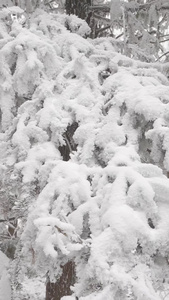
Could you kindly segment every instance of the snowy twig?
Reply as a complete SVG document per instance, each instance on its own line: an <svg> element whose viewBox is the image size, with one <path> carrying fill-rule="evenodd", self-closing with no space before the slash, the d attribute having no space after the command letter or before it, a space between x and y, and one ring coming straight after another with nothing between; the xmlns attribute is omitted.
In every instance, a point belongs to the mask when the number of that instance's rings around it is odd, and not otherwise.
<svg viewBox="0 0 169 300"><path fill-rule="evenodd" d="M75 230L73 230L73 234L76 236L77 240L79 243L84 245L88 247L89 247L89 243L88 243L79 236ZM70 224L68 220L68 219L63 212L63 210L60 214L64 221L68 224Z"/></svg>

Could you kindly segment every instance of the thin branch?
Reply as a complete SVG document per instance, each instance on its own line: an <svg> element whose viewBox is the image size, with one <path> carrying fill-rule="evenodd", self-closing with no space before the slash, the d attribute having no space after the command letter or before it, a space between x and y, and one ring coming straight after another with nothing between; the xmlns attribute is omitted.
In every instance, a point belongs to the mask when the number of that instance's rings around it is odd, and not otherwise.
<svg viewBox="0 0 169 300"><path fill-rule="evenodd" d="M165 35L160 35L159 38L161 38L169 36L169 34L163 34Z"/></svg>
<svg viewBox="0 0 169 300"><path fill-rule="evenodd" d="M169 39L164 40L158 42L161 43L169 41Z"/></svg>
<svg viewBox="0 0 169 300"><path fill-rule="evenodd" d="M2 239L6 239L11 240L11 237L8 235L4 234L0 234L0 238Z"/></svg>
<svg viewBox="0 0 169 300"><path fill-rule="evenodd" d="M157 30L151 30L153 31L148 31L148 34L152 35L150 34L156 34L157 32Z"/></svg>
<svg viewBox="0 0 169 300"><path fill-rule="evenodd" d="M169 5L168 4L164 4L157 10L165 9L163 10L168 10L169 9Z"/></svg>
<svg viewBox="0 0 169 300"><path fill-rule="evenodd" d="M6 219L0 219L0 223L2 223L11 221L24 217L22 216L16 216L18 217L13 217Z"/></svg>
<svg viewBox="0 0 169 300"><path fill-rule="evenodd" d="M167 15L168 14L164 14L163 18L159 21L157 25L159 26L160 25L164 22L162 21L165 21L165 19Z"/></svg>
<svg viewBox="0 0 169 300"><path fill-rule="evenodd" d="M89 6L89 10L93 11L95 10L99 10L103 12L110 12L110 5L106 4L101 4L103 5L95 5ZM149 8L152 5L156 3L156 1L151 1L151 2L138 5L136 8L136 10L140 10ZM168 9L169 11L169 4L165 3L166 4L160 5L162 6L158 8L158 11L163 10L161 9L166 10ZM132 11L131 7L130 6L129 8L127 4L124 4L124 7L126 11ZM161 21L160 21L158 25L160 25L165 19L166 18L166 14L165 14Z"/></svg>
<svg viewBox="0 0 169 300"><path fill-rule="evenodd" d="M106 30L110 28L110 25L107 26L102 28L96 31L97 34Z"/></svg>
<svg viewBox="0 0 169 300"><path fill-rule="evenodd" d="M109 12L110 10L110 6L108 5L102 4L104 5L97 5L89 6L89 10L93 10L91 11L96 10L100 10L105 12Z"/></svg>
<svg viewBox="0 0 169 300"><path fill-rule="evenodd" d="M153 2L145 3L138 6L141 8L145 8L147 6L151 6L149 5L155 4L156 1L151 1Z"/></svg>
<svg viewBox="0 0 169 300"><path fill-rule="evenodd" d="M55 2L55 0L50 0L50 1L45 3L45 5L49 5L50 6L52 2Z"/></svg>
<svg viewBox="0 0 169 300"><path fill-rule="evenodd" d="M122 33L115 37L115 39L117 39L124 35L124 32L122 32Z"/></svg>
<svg viewBox="0 0 169 300"><path fill-rule="evenodd" d="M63 134L63 136L66 142L66 146L67 145L70 152L71 154L73 150L69 141L69 139L68 139L66 134Z"/></svg>
<svg viewBox="0 0 169 300"><path fill-rule="evenodd" d="M160 59L168 54L169 54L169 51L168 51L163 54L157 59L155 60L157 61L161 60Z"/></svg>
<svg viewBox="0 0 169 300"><path fill-rule="evenodd" d="M124 39L124 54L127 54L127 39L126 24L125 11L125 7L122 7L122 11L123 21L123 25Z"/></svg>
<svg viewBox="0 0 169 300"><path fill-rule="evenodd" d="M93 16L95 18L99 20L105 21L105 22L109 23L112 21L110 19L103 17L94 13Z"/></svg>
<svg viewBox="0 0 169 300"><path fill-rule="evenodd" d="M10 221L15 220L15 217L7 219L0 219L0 223L6 222Z"/></svg>

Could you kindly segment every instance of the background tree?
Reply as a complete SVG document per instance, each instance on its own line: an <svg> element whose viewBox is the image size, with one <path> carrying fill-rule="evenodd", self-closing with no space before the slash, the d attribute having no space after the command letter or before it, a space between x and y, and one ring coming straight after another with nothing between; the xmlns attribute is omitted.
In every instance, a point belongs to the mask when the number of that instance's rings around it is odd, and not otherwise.
<svg viewBox="0 0 169 300"><path fill-rule="evenodd" d="M166 51L166 41L168 41L168 33L169 7L166 1L122 1L118 0L104 1L75 1L66 1L66 12L69 13L75 14L79 17L85 19L88 23L92 30L91 37L112 36L123 41L125 49L125 54L131 57L138 58L144 61L150 61L157 60L168 54Z"/></svg>
<svg viewBox="0 0 169 300"><path fill-rule="evenodd" d="M1 0L0 5L3 6L7 6L18 5L28 13L32 13L37 8L42 8L46 10L65 12L69 15L74 14L83 19L87 22L91 29L90 37L95 38L105 36L111 36L123 42L123 52L128 56L150 62L161 59L167 59L168 51L166 50L167 46L169 32L168 31L169 7L165 0L157 1L159 0L150 1L134 0L130 1L114 0L109 1L97 0L85 0L81 1L75 0L61 0L51 1L45 0L41 1L37 0L28 0L30 1L20 0L15 1L10 0L5 2Z"/></svg>

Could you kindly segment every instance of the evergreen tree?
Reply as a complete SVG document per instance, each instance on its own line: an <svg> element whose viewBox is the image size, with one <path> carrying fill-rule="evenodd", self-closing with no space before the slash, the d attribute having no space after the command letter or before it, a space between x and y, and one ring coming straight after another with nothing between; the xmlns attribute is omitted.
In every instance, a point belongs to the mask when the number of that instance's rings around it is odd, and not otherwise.
<svg viewBox="0 0 169 300"><path fill-rule="evenodd" d="M168 260L169 244L168 240L169 188L168 174L169 170L168 142L169 128L168 108L169 104L168 64L142 62L124 55L126 41L120 41L111 37L102 37L95 39L86 38L91 32L89 24L75 15L46 12L40 8L30 13L38 3L28 0L27 15L20 6L2 8L0 16L1 25L0 30L0 113L1 117L0 150L1 155L0 194L0 219L1 249L11 261L10 269L5 262L0 279L0 299L19 300L28 299L35 300L76 300L104 299L127 300L157 300L167 299L169 276ZM122 18L123 26L126 19L125 13L121 15L121 6L117 6L118 18ZM6 267L10 276L12 290L6 293L9 282ZM140 9L149 3L138 3ZM111 9L111 17L115 25L115 17ZM126 4L136 7L133 1ZM130 26L126 22L125 31ZM0 259L4 255L0 251ZM45 2L38 5L46 6Z"/></svg>

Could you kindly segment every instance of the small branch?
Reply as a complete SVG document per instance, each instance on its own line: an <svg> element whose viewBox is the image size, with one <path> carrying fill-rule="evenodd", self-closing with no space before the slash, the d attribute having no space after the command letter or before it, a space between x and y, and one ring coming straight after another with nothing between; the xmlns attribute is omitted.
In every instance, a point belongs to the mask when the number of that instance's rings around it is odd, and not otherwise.
<svg viewBox="0 0 169 300"><path fill-rule="evenodd" d="M159 38L161 38L169 36L169 34L163 34L165 35L160 35Z"/></svg>
<svg viewBox="0 0 169 300"><path fill-rule="evenodd" d="M152 35L150 34L156 34L157 32L157 30L151 30L153 31L148 31L148 34Z"/></svg>
<svg viewBox="0 0 169 300"><path fill-rule="evenodd" d="M156 1L153 1L151 2L139 5L139 8L144 8L153 4L155 4Z"/></svg>
<svg viewBox="0 0 169 300"><path fill-rule="evenodd" d="M124 32L123 32L116 37L114 38L117 39L124 35Z"/></svg>
<svg viewBox="0 0 169 300"><path fill-rule="evenodd" d="M126 47L127 41L126 30L126 26L125 11L125 7L122 7L122 11L123 21L123 27L124 41L124 54L126 54Z"/></svg>
<svg viewBox="0 0 169 300"><path fill-rule="evenodd" d="M55 3L55 0L51 0L51 1L45 3L46 7L47 5L50 6L51 9L51 5L54 1Z"/></svg>
<svg viewBox="0 0 169 300"><path fill-rule="evenodd" d="M16 216L18 217L13 217L6 219L0 219L0 223L12 221L23 217L24 216Z"/></svg>
<svg viewBox="0 0 169 300"><path fill-rule="evenodd" d="M105 12L109 12L110 10L110 6L108 5L103 5L105 4L101 5L97 5L89 6L89 10L93 10L91 11L96 10L100 10Z"/></svg>
<svg viewBox="0 0 169 300"><path fill-rule="evenodd" d="M11 240L11 237L8 235L4 234L0 234L0 239L4 239Z"/></svg>
<svg viewBox="0 0 169 300"><path fill-rule="evenodd" d="M67 138L66 134L63 134L63 136L69 149L69 150L71 154L73 150L70 143L68 138Z"/></svg>
<svg viewBox="0 0 169 300"><path fill-rule="evenodd" d="M103 17L94 13L93 16L94 18L105 21L105 22L109 23L112 21L110 19Z"/></svg>
<svg viewBox="0 0 169 300"><path fill-rule="evenodd" d="M159 41L159 43L161 43L169 41L169 39L165 39L167 40Z"/></svg>
<svg viewBox="0 0 169 300"><path fill-rule="evenodd" d="M168 53L169 55L169 51L166 52L159 57L156 61L159 61L162 57L167 55Z"/></svg>
<svg viewBox="0 0 169 300"><path fill-rule="evenodd" d="M167 14L165 14L162 19L161 19L157 25L160 26L163 22L164 21L165 21Z"/></svg>
<svg viewBox="0 0 169 300"><path fill-rule="evenodd" d="M49 2L45 2L45 5L49 5L56 0L50 0Z"/></svg>
<svg viewBox="0 0 169 300"><path fill-rule="evenodd" d="M110 25L107 26L102 28L96 31L96 34L100 34L99 33L104 31L110 28Z"/></svg>
<svg viewBox="0 0 169 300"><path fill-rule="evenodd" d="M161 10L161 9L168 10L169 9L169 5L165 4L163 5L158 9Z"/></svg>
<svg viewBox="0 0 169 300"><path fill-rule="evenodd" d="M0 219L0 223L11 221L17 219L14 217L7 219Z"/></svg>

